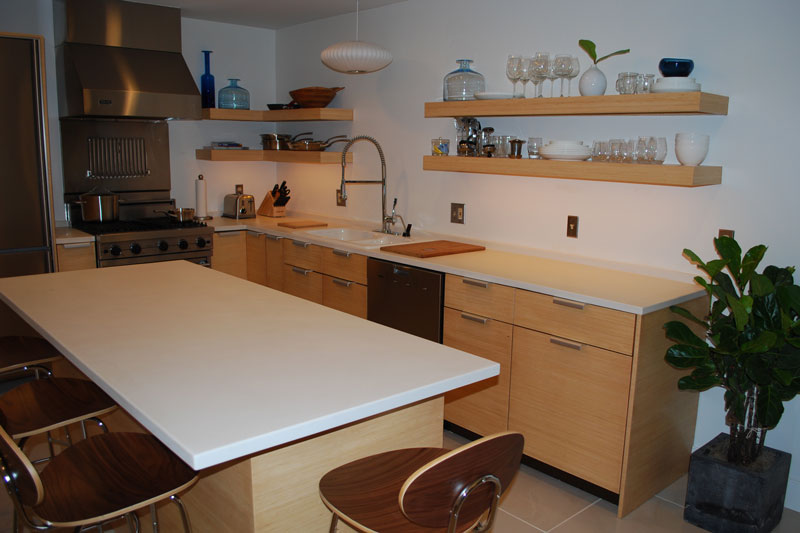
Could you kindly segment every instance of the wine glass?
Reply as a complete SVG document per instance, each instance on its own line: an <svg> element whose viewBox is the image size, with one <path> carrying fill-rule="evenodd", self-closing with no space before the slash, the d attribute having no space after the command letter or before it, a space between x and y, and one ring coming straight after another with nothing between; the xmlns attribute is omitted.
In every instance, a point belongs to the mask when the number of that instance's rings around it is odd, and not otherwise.
<svg viewBox="0 0 800 533"><path fill-rule="evenodd" d="M570 72L567 77L568 79L568 89L567 96L570 96L571 92L571 80L575 78L580 72L580 67L579 58L576 56L571 56L570 67Z"/></svg>
<svg viewBox="0 0 800 533"><path fill-rule="evenodd" d="M533 75L532 77L534 85L536 89L536 97L543 97L541 85L547 77L550 66L550 61L548 53L537 52L531 60Z"/></svg>
<svg viewBox="0 0 800 533"><path fill-rule="evenodd" d="M555 72L555 63L553 58L549 56L549 66L546 78L551 81L550 92L550 97L553 98L554 84L555 80L559 77Z"/></svg>
<svg viewBox="0 0 800 533"><path fill-rule="evenodd" d="M526 86L527 82L531 80L533 76L532 58L526 57L522 57L520 63L520 80L522 83L522 98L526 98Z"/></svg>
<svg viewBox="0 0 800 533"><path fill-rule="evenodd" d="M516 97L516 84L520 79L521 71L520 71L522 56L513 55L509 55L507 61L506 69L506 73L507 77L511 80L513 85L512 92L512 97Z"/></svg>
<svg viewBox="0 0 800 533"><path fill-rule="evenodd" d="M563 86L564 79L568 77L571 71L571 57L568 55L556 55L553 64L553 74L560 79L560 96L564 97ZM551 97L552 95L552 84L551 86Z"/></svg>

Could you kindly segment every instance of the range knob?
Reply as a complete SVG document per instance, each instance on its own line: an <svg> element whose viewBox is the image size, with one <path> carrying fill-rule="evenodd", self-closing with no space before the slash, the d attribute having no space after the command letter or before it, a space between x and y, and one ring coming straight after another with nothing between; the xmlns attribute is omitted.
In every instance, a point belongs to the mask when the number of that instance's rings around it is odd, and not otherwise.
<svg viewBox="0 0 800 533"><path fill-rule="evenodd" d="M122 251L120 247L119 246L115 244L110 247L110 251L111 255L116 256L117 256L121 255Z"/></svg>
<svg viewBox="0 0 800 533"><path fill-rule="evenodd" d="M139 243L133 242L135 243L131 243L130 248L129 246L130 250L133 254L137 254L141 253L142 249L141 245L137 244Z"/></svg>
<svg viewBox="0 0 800 533"><path fill-rule="evenodd" d="M178 246L181 250L185 250L188 249L189 245L189 244L185 239L181 239L178 244Z"/></svg>
<svg viewBox="0 0 800 533"><path fill-rule="evenodd" d="M169 246L168 242L164 240L160 240L157 245L158 249L161 251L167 251L169 247Z"/></svg>
<svg viewBox="0 0 800 533"><path fill-rule="evenodd" d="M198 248L203 248L205 247L207 243L206 239L202 237L198 237L196 240L196 244Z"/></svg>

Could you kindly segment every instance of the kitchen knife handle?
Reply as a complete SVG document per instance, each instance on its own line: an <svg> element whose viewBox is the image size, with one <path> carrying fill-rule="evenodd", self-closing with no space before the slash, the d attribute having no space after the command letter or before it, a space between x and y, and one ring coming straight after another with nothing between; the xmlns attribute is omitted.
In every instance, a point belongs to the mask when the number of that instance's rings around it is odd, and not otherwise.
<svg viewBox="0 0 800 533"><path fill-rule="evenodd" d="M333 283L349 288L351 286L353 282L351 281L341 279L337 278L333 277L335 278L332 278Z"/></svg>
<svg viewBox="0 0 800 533"><path fill-rule="evenodd" d="M582 349L582 344L574 343L551 337L550 339L550 343L554 344L579 351Z"/></svg>
<svg viewBox="0 0 800 533"><path fill-rule="evenodd" d="M489 285L488 282L481 281L469 279L467 278L462 278L462 283L481 288L488 288Z"/></svg>
<svg viewBox="0 0 800 533"><path fill-rule="evenodd" d="M304 269L297 267L292 266L292 271L294 272L305 276L314 271L311 269Z"/></svg>
<svg viewBox="0 0 800 533"><path fill-rule="evenodd" d="M335 255L343 257L348 258L351 256L351 252L343 250L335 249L333 249L332 252Z"/></svg>
<svg viewBox="0 0 800 533"><path fill-rule="evenodd" d="M310 244L311 243L302 241L296 240L292 240L292 244L299 247L306 248L310 245Z"/></svg>
<svg viewBox="0 0 800 533"><path fill-rule="evenodd" d="M564 300L554 297L551 303L555 304L580 310L584 310L584 305L583 303L566 300Z"/></svg>
<svg viewBox="0 0 800 533"><path fill-rule="evenodd" d="M285 237L275 235L267 234L265 234L267 238L271 240L278 241L282 240Z"/></svg>
<svg viewBox="0 0 800 533"><path fill-rule="evenodd" d="M489 322L490 318L481 317L465 313L461 313L461 317L464 319L479 323L485 325Z"/></svg>

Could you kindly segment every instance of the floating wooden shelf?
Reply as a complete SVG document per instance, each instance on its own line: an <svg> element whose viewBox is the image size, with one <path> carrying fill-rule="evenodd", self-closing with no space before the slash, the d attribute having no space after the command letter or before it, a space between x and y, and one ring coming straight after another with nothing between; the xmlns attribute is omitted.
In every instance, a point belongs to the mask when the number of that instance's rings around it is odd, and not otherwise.
<svg viewBox="0 0 800 533"><path fill-rule="evenodd" d="M432 102L425 103L425 118L447 118L464 116L477 117L581 115L638 115L661 114L696 114L727 115L729 97L701 92L685 92L681 93L663 93L545 98L518 98L514 99Z"/></svg>
<svg viewBox="0 0 800 533"><path fill-rule="evenodd" d="M423 156L423 170L477 173L602 181L672 186L693 187L721 184L722 167L714 166L692 166L572 161L447 156Z"/></svg>
<svg viewBox="0 0 800 533"><path fill-rule="evenodd" d="M227 161L231 162L254 161L263 161L291 163L334 164L341 163L341 152L312 151L261 150L221 150L200 149L196 151L196 159L210 161ZM348 153L345 158L349 163L353 161L353 153Z"/></svg>
<svg viewBox="0 0 800 533"><path fill-rule="evenodd" d="M211 120L247 121L268 122L311 121L353 121L353 109L327 108L304 108L280 110L251 110L210 108L202 110L204 119Z"/></svg>

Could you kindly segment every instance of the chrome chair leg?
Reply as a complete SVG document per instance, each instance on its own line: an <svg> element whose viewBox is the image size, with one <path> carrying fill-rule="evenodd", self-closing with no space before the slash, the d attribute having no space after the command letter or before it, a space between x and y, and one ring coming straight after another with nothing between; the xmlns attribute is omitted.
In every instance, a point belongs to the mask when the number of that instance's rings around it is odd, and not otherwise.
<svg viewBox="0 0 800 533"><path fill-rule="evenodd" d="M140 533L140 525L138 517L135 512L131 512L126 515L128 526L131 533Z"/></svg>
<svg viewBox="0 0 800 533"><path fill-rule="evenodd" d="M333 513L329 530L329 533L336 533L337 529L338 521L338 515L334 513Z"/></svg>
<svg viewBox="0 0 800 533"><path fill-rule="evenodd" d="M170 499L179 509L185 533L192 533L191 525L184 505L181 499L177 495L171 495Z"/></svg>
<svg viewBox="0 0 800 533"><path fill-rule="evenodd" d="M155 504L151 504L150 506L150 510L152 522L152 529L153 533L158 533L159 529L158 530L158 525L157 510Z"/></svg>

